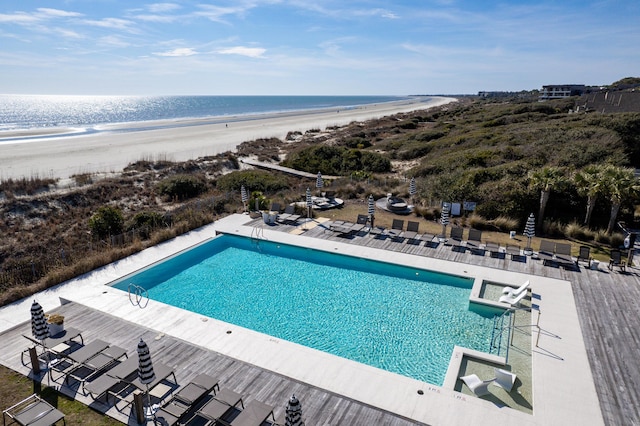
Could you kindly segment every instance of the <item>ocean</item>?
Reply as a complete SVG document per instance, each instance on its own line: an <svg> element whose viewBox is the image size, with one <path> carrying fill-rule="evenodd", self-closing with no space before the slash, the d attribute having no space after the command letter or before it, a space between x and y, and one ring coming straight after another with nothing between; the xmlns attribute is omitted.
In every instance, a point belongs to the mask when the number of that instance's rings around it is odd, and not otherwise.
<svg viewBox="0 0 640 426"><path fill-rule="evenodd" d="M108 124L135 123L159 120L174 120L194 118L217 117L311 110L330 108L344 109L364 105L402 100L408 97L384 96L72 96L50 95L0 95L0 132L9 132L36 129L74 128L80 131L99 131L99 126Z"/></svg>

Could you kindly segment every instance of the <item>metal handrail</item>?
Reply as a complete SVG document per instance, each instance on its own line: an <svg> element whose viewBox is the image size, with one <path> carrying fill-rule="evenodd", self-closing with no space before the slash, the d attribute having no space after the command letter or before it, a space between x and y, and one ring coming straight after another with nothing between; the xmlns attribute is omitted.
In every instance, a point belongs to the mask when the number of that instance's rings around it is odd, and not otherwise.
<svg viewBox="0 0 640 426"><path fill-rule="evenodd" d="M148 305L149 299L147 290L141 286L131 283L128 287L128 296L131 304L135 306L139 306L140 308L144 308ZM132 300L132 292L133 294L136 301ZM144 306L142 303L144 300Z"/></svg>

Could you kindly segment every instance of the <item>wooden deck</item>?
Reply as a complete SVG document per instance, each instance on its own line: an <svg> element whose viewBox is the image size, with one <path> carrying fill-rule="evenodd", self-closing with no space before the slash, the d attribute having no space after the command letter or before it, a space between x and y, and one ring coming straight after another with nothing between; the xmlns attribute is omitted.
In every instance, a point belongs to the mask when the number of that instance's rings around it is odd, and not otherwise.
<svg viewBox="0 0 640 426"><path fill-rule="evenodd" d="M274 373L202 348L176 338L159 335L155 332L79 304L69 303L54 310L68 318L73 318L74 324L82 324L84 342L89 342L100 338L128 350L128 356L136 356L136 343L141 338L148 343L154 362L161 362L173 368L179 385L184 384L203 371L218 379L220 388L229 388L241 394L245 405L253 399L272 405L279 424L284 424L285 407L291 395L295 394L301 401L304 419L308 419L310 425L378 425L405 426L421 424L396 415L290 379ZM31 336L30 324L24 324L2 334L3 350L2 363L25 374L29 374L30 368L21 365L20 354L30 343L21 334ZM68 386L62 386L61 391L102 412L108 411L111 416L126 423L135 424L128 408L120 413L113 406L94 402L88 396L83 396L78 383L72 379ZM43 383L48 383L46 377L40 377Z"/></svg>
<svg viewBox="0 0 640 426"><path fill-rule="evenodd" d="M628 268L624 274L617 268L610 272L602 263L598 270L588 270L582 262L579 268L569 269L555 265L543 265L543 261L527 256L522 256L513 261L509 255L493 257L486 253L479 255L462 250L456 251L450 246L439 244L434 249L423 244L417 245L394 241L390 238L378 239L362 233L348 238L340 237L321 224L304 233L317 238L333 239L385 249L421 255L458 262L566 280L571 282L583 336L604 420L607 425L640 424L640 364L634 360L640 352L640 272L635 268ZM284 231L290 231L294 227L278 225Z"/></svg>
<svg viewBox="0 0 640 426"><path fill-rule="evenodd" d="M513 261L509 255L494 257L453 250L450 246L439 244L435 247L394 241L389 238L374 238L364 233L348 238L338 236L321 224L303 232L307 236L328 239L488 267L566 280L571 282L586 347L604 419L607 425L640 424L640 364L635 361L636 354L640 353L639 315L640 281L637 269L628 268L626 274L615 270L611 272L602 264L597 272L583 267L569 269L543 265L541 261L524 255ZM220 379L220 386L229 388L245 396L245 402L256 399L274 406L277 419L282 423L287 399L294 393L302 400L304 417L311 425L404 425L421 424L384 411L210 351L173 337L159 335L153 331L81 305L70 303L56 310L80 324L86 341L102 338L129 350L129 355L135 356L135 342L141 337L149 344L153 358L174 368L179 383L184 384L200 372L206 372ZM26 323L2 334L0 338L3 343L2 363L25 374L30 371L20 363L20 354L27 346L28 342L21 334L30 334L30 325ZM276 225L269 229L285 232L302 231L294 226ZM77 392L77 386L64 390L87 404L91 401ZM114 409L100 404L92 403L94 408L114 414ZM127 422L127 415L115 413L121 421ZM262 226L261 221L255 220L255 226Z"/></svg>

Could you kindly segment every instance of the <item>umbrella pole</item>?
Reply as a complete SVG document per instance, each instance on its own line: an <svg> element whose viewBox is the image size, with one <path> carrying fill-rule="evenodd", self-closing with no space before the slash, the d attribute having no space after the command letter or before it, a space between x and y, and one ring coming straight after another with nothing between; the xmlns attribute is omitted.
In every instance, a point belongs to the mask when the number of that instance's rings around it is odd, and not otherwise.
<svg viewBox="0 0 640 426"><path fill-rule="evenodd" d="M148 403L148 416L146 417L153 417L153 410L152 408L150 395L148 383L146 386L147 391Z"/></svg>

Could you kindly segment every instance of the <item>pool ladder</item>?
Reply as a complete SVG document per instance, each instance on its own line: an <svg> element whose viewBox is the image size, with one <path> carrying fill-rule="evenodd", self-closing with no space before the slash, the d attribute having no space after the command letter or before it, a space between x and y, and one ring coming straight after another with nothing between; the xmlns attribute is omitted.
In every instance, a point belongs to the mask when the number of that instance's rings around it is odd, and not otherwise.
<svg viewBox="0 0 640 426"><path fill-rule="evenodd" d="M514 313L511 309L507 309L503 314L494 316L494 321L490 344L489 353L494 353L494 350L497 350L496 354L500 355L502 349L504 332L507 332L507 341L505 359L508 359L510 337L512 326L511 322L513 317L510 313ZM507 325L505 325L505 320L507 321Z"/></svg>
<svg viewBox="0 0 640 426"><path fill-rule="evenodd" d="M266 238L264 235L264 228L260 226L255 226L252 228L251 235L251 242L255 247L258 251L261 251L260 242L261 240L265 240Z"/></svg>
<svg viewBox="0 0 640 426"><path fill-rule="evenodd" d="M137 306L141 308L145 308L149 302L148 291L141 286L131 283L128 287L128 293L129 299L132 305Z"/></svg>

